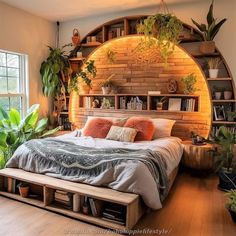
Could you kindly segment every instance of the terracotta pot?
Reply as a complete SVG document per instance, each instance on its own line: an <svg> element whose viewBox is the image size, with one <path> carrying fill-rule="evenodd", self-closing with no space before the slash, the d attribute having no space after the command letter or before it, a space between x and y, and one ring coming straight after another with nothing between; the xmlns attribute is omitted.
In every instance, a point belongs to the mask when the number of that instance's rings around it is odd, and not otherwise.
<svg viewBox="0 0 236 236"><path fill-rule="evenodd" d="M19 187L19 190L21 197L26 198L28 197L29 189L29 187L27 186L25 187Z"/></svg>
<svg viewBox="0 0 236 236"><path fill-rule="evenodd" d="M214 95L216 100L220 100L221 98L222 93L220 92L215 92Z"/></svg>
<svg viewBox="0 0 236 236"><path fill-rule="evenodd" d="M200 52L204 54L214 53L215 51L215 42L213 41L203 41L202 43L201 41L200 48Z"/></svg>
<svg viewBox="0 0 236 236"><path fill-rule="evenodd" d="M217 78L218 76L219 69L209 69L209 78Z"/></svg>
<svg viewBox="0 0 236 236"><path fill-rule="evenodd" d="M232 97L232 91L224 91L224 99L226 100L230 100Z"/></svg>
<svg viewBox="0 0 236 236"><path fill-rule="evenodd" d="M111 87L105 86L107 87L102 87L102 91L103 95L106 95L110 93L111 91Z"/></svg>
<svg viewBox="0 0 236 236"><path fill-rule="evenodd" d="M90 90L90 87L86 84L82 84L80 87L80 93L83 94L89 94Z"/></svg>
<svg viewBox="0 0 236 236"><path fill-rule="evenodd" d="M80 43L80 38L78 29L74 29L73 31L72 42L74 46L78 46Z"/></svg>

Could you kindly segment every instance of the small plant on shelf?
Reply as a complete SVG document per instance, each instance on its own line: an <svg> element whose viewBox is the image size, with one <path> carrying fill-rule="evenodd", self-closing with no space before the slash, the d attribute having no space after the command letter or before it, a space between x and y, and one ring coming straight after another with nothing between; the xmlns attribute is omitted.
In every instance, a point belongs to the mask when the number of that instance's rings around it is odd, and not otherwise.
<svg viewBox="0 0 236 236"><path fill-rule="evenodd" d="M219 67L222 62L223 61L219 58L218 57L214 58L210 58L207 62L209 71L209 77L212 78L216 78L218 77Z"/></svg>
<svg viewBox="0 0 236 236"><path fill-rule="evenodd" d="M214 99L219 100L220 100L222 96L222 92L224 92L225 88L223 87L213 86L213 95Z"/></svg>
<svg viewBox="0 0 236 236"><path fill-rule="evenodd" d="M140 34L144 34L145 38L146 39L142 40L138 48L142 50L149 49L157 46L160 50L160 55L167 63L167 59L173 54L175 45L179 43L179 36L182 31L183 27L182 22L174 15L170 13L164 1L162 1L160 6L163 10L163 12L158 13L154 15L149 16L138 24L137 25L137 32Z"/></svg>
<svg viewBox="0 0 236 236"><path fill-rule="evenodd" d="M187 76L182 78L181 80L184 86L184 94L192 94L198 90L195 87L196 81L197 83L197 78L195 74L193 73L192 73Z"/></svg>
<svg viewBox="0 0 236 236"><path fill-rule="evenodd" d="M227 120L230 122L234 122L236 118L236 111L228 111L226 112L227 116Z"/></svg>
<svg viewBox="0 0 236 236"><path fill-rule="evenodd" d="M215 51L215 42L213 41L215 37L224 23L225 23L227 19L225 18L220 21L217 24L217 20L218 19L214 18L213 14L214 0L213 0L210 6L207 16L207 24L203 24L203 23L200 24L196 22L196 21L192 19L193 24L201 31L202 35L196 34L195 35L195 36L198 40L203 41L200 46L200 51L203 53L214 53Z"/></svg>
<svg viewBox="0 0 236 236"><path fill-rule="evenodd" d="M19 190L20 196L24 198L27 198L29 194L29 185L27 183L21 182L17 185L17 186Z"/></svg>
<svg viewBox="0 0 236 236"><path fill-rule="evenodd" d="M236 190L230 190L230 192L229 190L227 194L226 192L227 199L228 197L228 202L225 204L227 205L225 205L229 212L232 218L233 222L235 222L236 224Z"/></svg>
<svg viewBox="0 0 236 236"><path fill-rule="evenodd" d="M111 79L116 75L114 74L111 75L105 80L101 83L100 84L100 85L102 89L103 94L105 95L111 93L112 89L114 85L114 83Z"/></svg>

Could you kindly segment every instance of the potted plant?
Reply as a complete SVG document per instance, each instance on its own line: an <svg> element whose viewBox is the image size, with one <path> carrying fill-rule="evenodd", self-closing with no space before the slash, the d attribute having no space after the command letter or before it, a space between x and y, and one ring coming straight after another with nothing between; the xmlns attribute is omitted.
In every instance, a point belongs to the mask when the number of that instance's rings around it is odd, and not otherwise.
<svg viewBox="0 0 236 236"><path fill-rule="evenodd" d="M189 74L189 75L182 78L181 80L184 86L184 94L192 94L198 90L195 87L196 81L197 83L197 78L195 74L193 73Z"/></svg>
<svg viewBox="0 0 236 236"><path fill-rule="evenodd" d="M17 185L17 186L19 190L20 196L24 198L27 198L29 193L29 185L25 183L21 182Z"/></svg>
<svg viewBox="0 0 236 236"><path fill-rule="evenodd" d="M210 6L207 16L207 24L203 24L203 23L200 24L196 22L196 21L192 19L193 24L200 30L202 34L201 36L197 34L197 35L194 36L201 41L202 41L200 45L200 51L205 54L210 53L214 53L215 51L215 42L213 41L215 37L224 23L225 23L227 19L225 18L221 20L217 23L217 19L214 18L213 13L214 0L213 0Z"/></svg>
<svg viewBox="0 0 236 236"><path fill-rule="evenodd" d="M219 70L219 66L221 63L222 62L220 58L211 58L207 61L209 73L209 78L217 78L218 76Z"/></svg>
<svg viewBox="0 0 236 236"><path fill-rule="evenodd" d="M110 93L112 90L112 88L114 85L113 81L110 79L116 75L114 74L112 74L112 75L108 77L105 81L103 81L100 85L102 89L102 93L105 95Z"/></svg>
<svg viewBox="0 0 236 236"><path fill-rule="evenodd" d="M226 207L228 210L234 223L236 223L236 190L230 190L230 192L229 190L227 194L226 192L226 196L228 197L228 202L226 203ZM235 187L236 189L236 186Z"/></svg>
<svg viewBox="0 0 236 236"><path fill-rule="evenodd" d="M138 48L142 50L149 49L153 47L158 47L160 50L160 54L163 59L167 62L168 57L173 54L175 45L179 43L179 36L182 31L183 27L182 23L175 15L168 13L157 13L159 14L149 16L138 24L137 25L137 32L140 34L144 34L145 38L139 45Z"/></svg>
<svg viewBox="0 0 236 236"><path fill-rule="evenodd" d="M236 111L227 111L226 115L227 113L227 119L229 122L233 122L236 118Z"/></svg>
<svg viewBox="0 0 236 236"><path fill-rule="evenodd" d="M230 100L231 99L233 94L232 91L228 90L225 90L224 93L224 99L226 100Z"/></svg>
<svg viewBox="0 0 236 236"><path fill-rule="evenodd" d="M233 133L229 131L230 130L223 126L222 125L219 129L218 133L213 137L213 141L210 142L216 144L215 150L213 151L214 157L215 169L219 176L219 183L218 187L222 190L226 190L235 189L236 183L236 156L234 156L233 148L236 143L236 133Z"/></svg>
<svg viewBox="0 0 236 236"><path fill-rule="evenodd" d="M39 138L48 136L53 134L59 130L59 127L52 130L47 131L48 118L43 118L39 120L39 104L35 104L29 109L25 118L21 120L20 114L17 110L11 109L7 114L0 106L0 169L4 168L6 163L13 154L16 149L22 144L27 141L31 139Z"/></svg>
<svg viewBox="0 0 236 236"><path fill-rule="evenodd" d="M167 97L163 97L161 98L157 98L156 101L156 110L163 110L163 106L166 101L167 103Z"/></svg>
<svg viewBox="0 0 236 236"><path fill-rule="evenodd" d="M224 91L224 88L215 86L213 88L213 95L214 99L219 100L220 100L222 96L222 92Z"/></svg>

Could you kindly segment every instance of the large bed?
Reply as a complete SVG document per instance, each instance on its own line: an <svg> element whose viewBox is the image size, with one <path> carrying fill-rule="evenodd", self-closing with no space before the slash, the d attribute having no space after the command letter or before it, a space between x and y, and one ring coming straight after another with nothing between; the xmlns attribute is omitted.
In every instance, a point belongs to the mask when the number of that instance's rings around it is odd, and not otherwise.
<svg viewBox="0 0 236 236"><path fill-rule="evenodd" d="M19 168L27 171L46 175L71 181L84 183L96 186L101 186L111 188L119 191L139 194L146 205L152 209L158 209L162 207L162 202L167 195L181 159L183 150L180 139L176 137L170 137L155 139L151 141L142 141L131 143L81 136L81 131L75 131L68 134L39 141L35 140L30 141L18 148L14 155L7 163L7 168ZM60 158L58 159L52 156L56 151L69 152L65 144L67 144L75 149L86 151L88 158L92 152L115 152L112 150L121 150L119 154L126 160L118 162L114 155L111 158L116 160L113 164L105 167L101 164L100 173L88 175L86 171L75 172L79 166L77 159L70 159L70 161L63 164ZM155 158L164 163L161 167L159 162L157 167L152 167L156 173L152 173L149 167L150 163L146 164L146 160L136 158L140 155L147 155L151 154L152 163L156 161ZM47 149L48 145L48 153L40 153ZM125 158L133 154L135 158ZM96 163L99 167L102 160ZM38 155L33 155L35 151ZM162 176L166 174L166 179ZM39 157L39 152L41 156Z"/></svg>

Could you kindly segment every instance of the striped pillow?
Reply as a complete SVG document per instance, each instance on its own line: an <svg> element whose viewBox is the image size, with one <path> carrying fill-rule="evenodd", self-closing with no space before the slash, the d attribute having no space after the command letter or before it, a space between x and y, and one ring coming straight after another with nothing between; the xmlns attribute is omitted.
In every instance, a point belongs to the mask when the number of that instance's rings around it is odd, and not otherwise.
<svg viewBox="0 0 236 236"><path fill-rule="evenodd" d="M127 142L134 142L134 140L137 134L137 130L132 128L124 127L115 126L111 126L111 127L106 137L106 139L118 141Z"/></svg>

